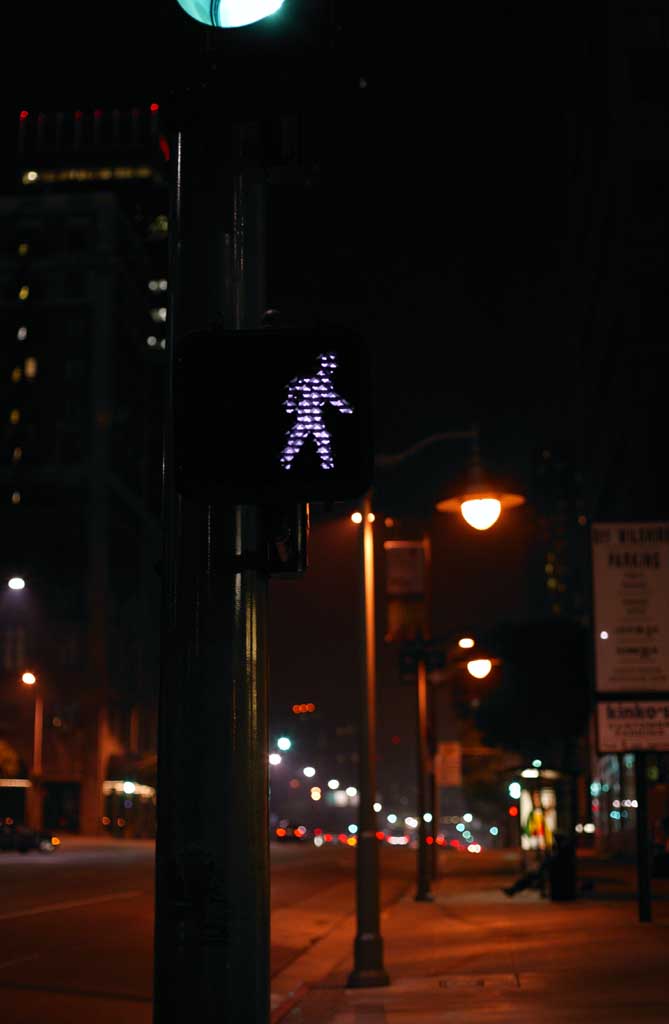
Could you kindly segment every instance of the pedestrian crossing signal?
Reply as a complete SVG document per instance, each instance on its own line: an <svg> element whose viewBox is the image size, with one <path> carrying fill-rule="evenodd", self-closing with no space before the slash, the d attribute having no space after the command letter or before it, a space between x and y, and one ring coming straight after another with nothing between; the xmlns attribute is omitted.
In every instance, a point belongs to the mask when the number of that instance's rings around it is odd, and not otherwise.
<svg viewBox="0 0 669 1024"><path fill-rule="evenodd" d="M291 328L269 327L256 330L206 329L186 335L177 344L174 380L176 490L183 494L210 500L217 498L250 503L345 500L359 497L372 483L372 458L369 360L363 341L352 332L338 328Z"/></svg>

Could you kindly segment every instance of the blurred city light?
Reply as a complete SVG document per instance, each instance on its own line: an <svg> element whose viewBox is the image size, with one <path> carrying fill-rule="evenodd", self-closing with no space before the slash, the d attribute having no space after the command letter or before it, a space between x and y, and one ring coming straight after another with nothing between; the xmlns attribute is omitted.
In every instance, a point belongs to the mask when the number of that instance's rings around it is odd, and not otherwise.
<svg viewBox="0 0 669 1024"><path fill-rule="evenodd" d="M7 585L9 589L16 590L21 590L25 588L25 580L21 577L13 577L8 580Z"/></svg>
<svg viewBox="0 0 669 1024"><path fill-rule="evenodd" d="M463 814L463 821L469 823L473 820L473 816L471 813L467 812L467 813Z"/></svg>
<svg viewBox="0 0 669 1024"><path fill-rule="evenodd" d="M36 678L35 674L29 671L27 671L22 674L21 678L22 682L28 685L32 685L36 683Z"/></svg>
<svg viewBox="0 0 669 1024"><path fill-rule="evenodd" d="M311 766L307 766L303 768L303 774L309 778L313 777L316 773L316 769Z"/></svg>
<svg viewBox="0 0 669 1024"><path fill-rule="evenodd" d="M458 645L460 648L467 649L472 648L475 644L474 638L469 637L463 637L458 640Z"/></svg>
<svg viewBox="0 0 669 1024"><path fill-rule="evenodd" d="M428 823L432 822L433 818L432 814L429 812L425 812L423 815L423 820L427 823Z"/></svg>
<svg viewBox="0 0 669 1024"><path fill-rule="evenodd" d="M387 821L391 824L393 824L397 822L397 815L393 813L387 815Z"/></svg>
<svg viewBox="0 0 669 1024"><path fill-rule="evenodd" d="M356 524L360 524L363 518L362 513L358 512L353 512L350 518L352 522Z"/></svg>
<svg viewBox="0 0 669 1024"><path fill-rule="evenodd" d="M327 784L330 790L337 790L341 784L338 779L333 778L327 781L329 782Z"/></svg>
<svg viewBox="0 0 669 1024"><path fill-rule="evenodd" d="M355 797L356 796L358 792L357 788L353 786L348 786L345 791L347 796L351 797Z"/></svg>
<svg viewBox="0 0 669 1024"><path fill-rule="evenodd" d="M378 813L382 810L382 806L384 806L379 802L375 802L373 805L373 810Z"/></svg>
<svg viewBox="0 0 669 1024"><path fill-rule="evenodd" d="M521 792L521 787L519 782L515 781L509 784L508 791L509 796L513 799L519 799Z"/></svg>
<svg viewBox="0 0 669 1024"><path fill-rule="evenodd" d="M291 748L292 744L290 739L282 735L277 741L277 746L279 750L286 751Z"/></svg>
<svg viewBox="0 0 669 1024"><path fill-rule="evenodd" d="M269 755L269 761L270 765L276 766L282 762L281 754L274 752Z"/></svg>

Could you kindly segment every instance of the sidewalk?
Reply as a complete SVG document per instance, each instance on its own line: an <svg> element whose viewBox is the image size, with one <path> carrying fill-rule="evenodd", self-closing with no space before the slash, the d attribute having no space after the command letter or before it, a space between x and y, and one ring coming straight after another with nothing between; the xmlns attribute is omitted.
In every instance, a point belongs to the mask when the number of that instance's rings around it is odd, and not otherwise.
<svg viewBox="0 0 669 1024"><path fill-rule="evenodd" d="M593 886L571 902L555 902L527 889L510 899L499 890L517 874L518 857L485 855L449 858L443 866L443 877L433 886L433 903L416 903L413 886L380 917L384 943L384 964L392 983L386 987L353 990L346 987L352 959L355 919L350 917L272 980L272 1024L460 1024L618 1024L666 1024L669 1019L669 880L653 879L652 922L639 923L633 866L611 864L588 856L579 858L579 881L591 881Z"/></svg>

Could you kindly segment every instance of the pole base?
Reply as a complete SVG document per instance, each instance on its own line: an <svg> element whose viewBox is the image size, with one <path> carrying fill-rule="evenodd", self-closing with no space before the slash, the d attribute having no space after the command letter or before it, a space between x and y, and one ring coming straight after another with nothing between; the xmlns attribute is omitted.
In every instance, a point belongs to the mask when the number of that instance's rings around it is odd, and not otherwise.
<svg viewBox="0 0 669 1024"><path fill-rule="evenodd" d="M377 932L368 932L357 935L354 946L354 967L349 976L346 987L356 988L385 986L390 984L390 979L383 966L383 941L381 935Z"/></svg>
<svg viewBox="0 0 669 1024"><path fill-rule="evenodd" d="M386 986L390 984L389 976L383 968L377 968L375 969L355 969L351 972L347 981L347 987L353 988L376 987Z"/></svg>
<svg viewBox="0 0 669 1024"><path fill-rule="evenodd" d="M417 893L415 897L415 901L424 902L433 902L434 898L433 894L429 892L423 893Z"/></svg>

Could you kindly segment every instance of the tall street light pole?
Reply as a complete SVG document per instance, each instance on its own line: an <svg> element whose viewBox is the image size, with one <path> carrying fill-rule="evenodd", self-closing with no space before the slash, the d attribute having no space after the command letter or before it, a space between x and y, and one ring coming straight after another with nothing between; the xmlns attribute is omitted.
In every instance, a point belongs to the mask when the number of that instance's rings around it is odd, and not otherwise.
<svg viewBox="0 0 669 1024"><path fill-rule="evenodd" d="M359 741L359 813L356 855L356 896L357 928L354 946L354 967L348 979L348 987L369 987L389 985L389 978L383 964L383 941L380 931L380 898L378 841L376 837L376 813L372 807L376 797L376 651L373 517L370 494L363 499L359 539L362 568L361 586L363 634L363 665L360 708Z"/></svg>
<svg viewBox="0 0 669 1024"><path fill-rule="evenodd" d="M21 677L21 682L28 686L35 686L33 737L33 744L32 767L31 771L32 791L29 796L29 825L34 828L41 829L42 823L41 785L43 758L43 699L37 686L37 678L32 671L24 671Z"/></svg>
<svg viewBox="0 0 669 1024"><path fill-rule="evenodd" d="M503 510L524 504L524 496L504 492L493 486L485 479L480 460L478 427L469 430L440 432L423 438L405 450L391 455L377 455L376 467L390 469L402 463L434 443L455 440L469 440L472 444L468 483L464 493L439 501L436 506L438 511L460 513L467 523L476 530L488 530L497 520ZM435 813L434 757L436 736L432 734L431 745L428 730L428 704L427 659L429 647L429 627L426 622L422 633L414 647L416 663L417 801L418 835L416 901L432 901L430 883L436 872L436 857L429 855L427 818ZM434 844L436 822L429 829ZM433 734L436 723L433 717Z"/></svg>

